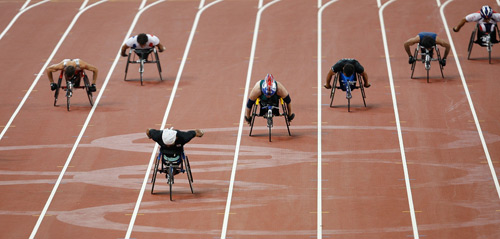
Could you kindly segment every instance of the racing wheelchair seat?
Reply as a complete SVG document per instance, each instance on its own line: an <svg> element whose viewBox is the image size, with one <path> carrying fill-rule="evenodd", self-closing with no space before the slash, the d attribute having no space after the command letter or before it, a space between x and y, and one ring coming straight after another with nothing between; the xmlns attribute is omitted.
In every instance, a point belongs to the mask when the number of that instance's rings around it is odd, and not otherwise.
<svg viewBox="0 0 500 239"><path fill-rule="evenodd" d="M345 92L346 92L346 98L348 101L348 112L350 112L350 101L352 97L352 90L356 89L360 89L364 105L366 108L366 100L365 102L366 95L364 89L364 85L362 77L360 74L356 73L354 81L350 81L346 82L340 79L340 72L337 72L334 77L334 81L332 87L330 97L331 98L330 107L333 107L333 102L336 89L339 89Z"/></svg>
<svg viewBox="0 0 500 239"><path fill-rule="evenodd" d="M129 64L140 64L139 70L140 76L141 85L143 85L143 80L144 64L152 63L157 65L158 70L161 82L163 80L162 77L162 71L160 62L157 50L156 48L140 49L133 49L131 48L129 52L125 71L124 81L127 81L126 76L127 78L127 75Z"/></svg>
<svg viewBox="0 0 500 239"><path fill-rule="evenodd" d="M429 50L419 44L418 44L414 52L414 56L413 56L415 60L411 65L411 79L414 79L414 72L417 60L423 63L426 71L427 73L427 83L429 83L429 74L431 66L431 62L433 61L437 61L438 62L442 78L444 78L443 70L444 66L441 64L442 60L439 48L435 45ZM434 58L434 53L436 53L437 57L438 58Z"/></svg>
<svg viewBox="0 0 500 239"><path fill-rule="evenodd" d="M93 97L91 89L91 84L89 80L87 75L84 70L77 70L74 76L70 79L65 80L66 85L64 86L62 85L64 73L62 70L59 77L57 81L57 87L54 94L54 106L57 106L57 102L60 90L66 91L65 97L67 98L67 110L70 111L70 103L73 93L74 89L85 89L87 96L91 106L93 106ZM81 83L83 79L83 84Z"/></svg>
<svg viewBox="0 0 500 239"><path fill-rule="evenodd" d="M193 180L192 174L188 158L183 151L179 154L168 150L161 149L156 159L151 183L152 183L151 194L154 194L154 188L157 174L165 173L166 178L169 186L170 199L172 202L172 186L174 183L174 176L180 173L187 173L187 176L191 191L191 193L194 193L192 186Z"/></svg>
<svg viewBox="0 0 500 239"><path fill-rule="evenodd" d="M488 52L488 60L491 65L491 53L493 45L499 43L497 36L500 36L500 32L497 25L495 24L488 27L494 27L493 31L489 32L484 32L480 30L480 25L478 24L477 23L471 35L468 47L468 55L467 59L470 60L470 57L472 49L474 44L477 44L482 47L486 47L486 48ZM477 34L477 39L476 37Z"/></svg>
<svg viewBox="0 0 500 239"><path fill-rule="evenodd" d="M263 105L258 98L252 108L251 114L250 129L249 136L252 136L253 127L255 122L255 117L261 117L267 119L267 126L269 129L269 142L271 142L272 129L273 125L273 117L279 117L283 116L285 120L286 128L287 126L288 135L291 136L290 129L289 131L290 122L288 114L288 106L281 97L280 99L279 97L278 102L272 102L268 105ZM281 113L279 105L281 105L282 111ZM259 112L257 115L257 108L259 108Z"/></svg>

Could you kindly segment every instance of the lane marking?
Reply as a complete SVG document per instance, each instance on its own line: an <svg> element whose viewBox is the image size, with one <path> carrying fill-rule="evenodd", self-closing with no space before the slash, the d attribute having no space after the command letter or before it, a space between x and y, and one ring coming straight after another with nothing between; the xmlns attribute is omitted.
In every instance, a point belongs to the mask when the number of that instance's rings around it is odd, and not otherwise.
<svg viewBox="0 0 500 239"><path fill-rule="evenodd" d="M322 6L322 1L320 0L318 2L318 9L319 7L317 18L317 30L318 34L317 37L318 41L317 46L318 46L317 51L317 109L318 113L317 118L317 152L317 214L317 238L319 239L323 237L322 232L323 225L322 220L322 178L322 98L322 76L321 72L323 71L322 66L322 58L323 60L322 51L322 14L325 8L337 1L338 0L334 0L330 1Z"/></svg>
<svg viewBox="0 0 500 239"><path fill-rule="evenodd" d="M10 29L12 26L22 14L30 9L40 5L44 3L51 1L49 0L44 0L40 2L34 4L26 8L27 3L28 4L30 0L27 0L20 10L7 26L4 30L0 35L0 40L3 38Z"/></svg>
<svg viewBox="0 0 500 239"><path fill-rule="evenodd" d="M114 62L110 69L106 78L97 97L91 110L78 137L75 142L63 168L60 173L51 193L42 211L41 215L38 219L29 238L34 239L35 236L51 203L67 169L86 129L87 125L89 125L90 120L97 106L108 83L112 73L120 57L121 49L119 49ZM49 63L52 59L78 19L85 11L91 8L107 1L108 0L101 0L90 5L80 10L75 16L73 20L60 40L49 57L42 69L30 88L32 90L40 78L40 76ZM16 111L15 115L12 116L10 123L15 117L15 116L24 103L25 100L29 94L28 92ZM125 42L130 34L132 29L130 29L129 32L123 41ZM0 140L4 133L6 129L5 129L0 136Z"/></svg>
<svg viewBox="0 0 500 239"><path fill-rule="evenodd" d="M490 170L499 199L500 199L500 186L498 178L494 167L492 161L488 148L485 141L478 117L476 113L474 105L468 89L464 74L463 73L461 65L457 55L453 40L448 26L446 18L444 15L444 8L454 0L447 0L440 8L440 12L443 23L451 46L452 52L454 56L462 83L470 108L476 127L483 148Z"/></svg>
<svg viewBox="0 0 500 239"><path fill-rule="evenodd" d="M262 12L268 7L280 1L281 0L273 0L262 7L263 1L259 0L259 9L257 13L251 49L249 62L246 81L245 87L245 91L244 96L242 102L240 118L240 123L238 129L238 133L234 156L233 163L229 185L224 217L221 235L220 239L225 239L227 232L227 227L230 213L230 209L234 184L239 152L240 148L243 127L246 123L244 120L245 115L246 101L248 97L252 71L253 67L253 63L255 58L255 52L259 30L260 21Z"/></svg>
<svg viewBox="0 0 500 239"><path fill-rule="evenodd" d="M103 3L108 0L102 0L91 5L86 8L81 10L77 13L68 27L64 33L56 46L35 79L30 87L19 104L15 111L12 115L5 127L0 134L0 142L8 129L9 126L13 121L26 101L36 85L43 74L46 68L60 47L78 19L80 15L88 9L96 5ZM0 40L1 38L3 36L0 36ZM36 5L34 4L32 7ZM26 8L26 10L28 9L30 8Z"/></svg>
<svg viewBox="0 0 500 239"><path fill-rule="evenodd" d="M188 58L189 51L193 40L198 23L202 13L208 8L224 0L217 0L203 7L204 0L200 2L200 7L196 15L185 49L184 53L176 78L164 116L161 128L165 128L166 123L175 98L175 94L177 90L183 71L185 65ZM155 145L151 155L149 164L145 174L140 193L139 193L129 225L126 234L125 238L129 239L131 234L142 199L148 182L149 176L151 173L153 164L156 157L156 153L158 149L158 144L155 143ZM160 0L156 2L149 5L143 9L138 14L142 13L145 9L150 7L166 0ZM138 19L137 15L134 20ZM129 30L132 31L133 27Z"/></svg>
<svg viewBox="0 0 500 239"><path fill-rule="evenodd" d="M393 78L391 65L389 57L385 57L386 61L389 79L389 81L391 88L391 92L395 117L395 121L397 128L398 138L400 146L401 158L405 179L405 184L409 206L413 232L413 238L418 239L419 237L417 223L414 208L411 187L409 177L408 167L407 166L405 152L402 133L398 110L396 95ZM387 40L384 20L383 15L383 10L390 4L397 0L390 0L383 4L379 9L379 16L381 27L381 31L384 47L385 55L390 57Z"/></svg>

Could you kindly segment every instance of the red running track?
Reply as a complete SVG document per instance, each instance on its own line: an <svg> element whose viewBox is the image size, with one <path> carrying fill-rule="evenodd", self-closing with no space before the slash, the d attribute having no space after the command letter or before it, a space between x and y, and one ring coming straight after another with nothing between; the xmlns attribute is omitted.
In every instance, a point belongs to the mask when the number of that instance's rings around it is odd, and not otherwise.
<svg viewBox="0 0 500 239"><path fill-rule="evenodd" d="M154 65L146 65L144 86L140 86L136 64L131 66L128 77L132 81L123 81L125 60L117 54L143 2L122 0L103 2L83 12L58 49L54 50L84 1L68 0L43 3L23 13L0 41L0 74L4 83L0 93L0 123L2 131L15 113L12 123L0 140L0 238L67 238L125 238L130 231L130 238L363 238L500 238L500 215L499 194L459 73L461 69L469 91L495 173L499 170L500 138L498 82L493 78L500 73L500 52L493 46L493 64L488 64L485 50L475 45L471 60L466 59L468 39L474 26L470 23L449 39L440 14L440 1L382 0L385 29L381 29L377 0L322 1L322 37L319 80L322 85L328 69L340 58L357 58L369 74L372 87L367 90L367 108L363 107L359 91L354 91L350 113L341 91L336 94L333 108L329 107L329 90L320 89L321 104L318 108L318 2L301 0L263 1L258 31L254 31L260 0L191 1L145 1L147 8L139 17L130 34L145 32L158 35L167 50L160 54L164 81L159 81ZM193 169L195 194L191 194L184 174L176 177L173 202L169 201L166 181L160 174L155 188L160 194L150 195L151 184L142 187L155 144L144 135L145 128L160 128L165 118L167 127L182 129L202 128L207 132L204 137L195 139L185 147ZM289 89L296 117L291 126L292 137L288 136L283 122L278 118L273 129L273 142L268 142L265 121L257 121L253 137L248 136L248 126L242 124L241 114L248 77L250 87L267 73L271 73ZM82 91L75 92L70 113L66 111L63 101L56 107L45 75L40 76L32 91L27 91L46 63L54 64L65 58L82 58L100 69L96 96L101 95L93 111ZM451 52L441 80L436 66L431 69L431 83L425 83L423 65L417 64L416 79L411 79L403 42L421 31L433 31L454 44L459 62ZM486 3L498 10L497 2L490 0L479 3L463 0L453 0L442 11L450 29L464 16ZM0 32L6 27L26 1L0 1ZM391 71L389 76L382 32L386 34ZM397 103L402 135L399 139L393 103ZM193 29L201 1L205 7ZM16 114L16 110L26 94L28 98ZM394 98L389 85L392 78L395 88ZM226 210L227 199L231 199L230 210ZM56 181L64 168L62 180ZM322 149L318 155L318 138ZM86 6L99 2L92 0ZM318 180L318 167L322 177ZM318 131L318 114L321 127Z"/></svg>

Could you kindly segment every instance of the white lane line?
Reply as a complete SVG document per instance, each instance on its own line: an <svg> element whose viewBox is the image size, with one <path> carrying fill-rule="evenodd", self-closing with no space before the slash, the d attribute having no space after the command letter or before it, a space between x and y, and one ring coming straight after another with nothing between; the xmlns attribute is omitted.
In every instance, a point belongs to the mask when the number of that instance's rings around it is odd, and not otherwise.
<svg viewBox="0 0 500 239"><path fill-rule="evenodd" d="M82 4L80 8L79 7L79 11L80 11L85 8L89 0L85 0Z"/></svg>
<svg viewBox="0 0 500 239"><path fill-rule="evenodd" d="M78 19L80 15L88 9L94 6L107 1L108 0L102 0L93 4L88 7L81 10L77 13L61 38L51 54L33 82L20 103L0 134L0 141L1 141L6 132L9 128L15 118L26 101L36 85L43 74L45 69L48 65L60 47L71 30ZM27 10L36 5L35 4L24 10Z"/></svg>
<svg viewBox="0 0 500 239"><path fill-rule="evenodd" d="M500 0L495 0L497 1L497 5L500 6Z"/></svg>
<svg viewBox="0 0 500 239"><path fill-rule="evenodd" d="M26 4L29 3L29 0L25 3L25 4L11 21L8 25L0 35L0 40L1 40L12 26L23 13L34 7L38 6L42 4L51 1L49 0L44 0L30 6L26 8Z"/></svg>
<svg viewBox="0 0 500 239"><path fill-rule="evenodd" d="M440 7L441 5L441 4L440 0L436 0L437 6Z"/></svg>
<svg viewBox="0 0 500 239"><path fill-rule="evenodd" d="M80 134L60 174L42 211L30 236L30 239L34 238L42 221L55 194L59 185L61 182L65 172L67 169L78 144L82 137L88 121L91 116L93 111L97 105L103 90L102 90L97 98L95 103ZM101 0L79 11L62 37L56 46L56 47L45 63L40 72L25 96L22 102L9 122L9 125L15 116L19 111L29 94L32 90L38 81L44 70L52 59L63 42L80 16L82 14L86 11L91 8L107 1L108 0Z"/></svg>
<svg viewBox="0 0 500 239"><path fill-rule="evenodd" d="M318 94L317 103L318 116L317 133L318 142L317 145L318 162L317 171L317 239L322 239L322 174L322 111L322 102L321 98L322 94L321 90L323 89L322 84L322 24L322 14L325 8L338 0L333 0L320 7L317 20L318 24L317 28L318 34L317 39L318 37L317 60L317 77L318 75L317 84L317 96ZM321 5L321 0L317 3Z"/></svg>
<svg viewBox="0 0 500 239"><path fill-rule="evenodd" d="M26 1L20 9L20 10L24 10L22 9L26 8L27 4L28 6L31 0L26 0Z"/></svg>
<svg viewBox="0 0 500 239"><path fill-rule="evenodd" d="M450 43L451 47L457 66L462 83L470 108L480 139L490 170L497 192L499 199L500 197L500 187L497 175L494 167L492 161L480 124L474 107L473 103L461 66L453 41L447 22L446 18L444 15L444 9L449 3L454 0L447 0L440 8L440 12L443 23Z"/></svg>
<svg viewBox="0 0 500 239"><path fill-rule="evenodd" d="M268 3L259 9L257 15L255 24L251 50L245 88L245 92L243 98L238 131L237 141L234 156L231 175L226 204L223 223L221 235L221 239L225 239L226 237L230 210L235 177L237 166L239 152L240 148L243 125L245 124L244 117L245 115L246 101L248 97L251 78L254 60L255 56L255 52L258 36L260 21L262 12L267 8L272 5L280 1L281 0L274 0Z"/></svg>
<svg viewBox="0 0 500 239"><path fill-rule="evenodd" d="M161 129L165 128L169 113L173 104L175 98L175 94L177 90L183 71L183 69L187 60L189 52L197 27L200 18L202 13L208 8L224 0L217 0L199 9L197 13L186 45L185 50L176 78L164 116L163 121L162 119ZM158 145L156 142L152 153L150 159L144 178L141 189L136 202L126 234L125 239L129 239L131 235L140 206L146 187L152 167L158 149Z"/></svg>
<svg viewBox="0 0 500 239"><path fill-rule="evenodd" d="M394 85L391 65L390 60L390 56L387 41L383 13L384 8L396 0L391 0L383 4L383 5L379 10L379 17L381 26L381 30L384 46L385 55L390 85L393 104L395 119L400 147L401 157L404 173L407 194L411 219L413 230L413 238L419 239L419 236L417 224L414 207L409 176L406 159L404 146L401 127L397 104L396 94Z"/></svg>

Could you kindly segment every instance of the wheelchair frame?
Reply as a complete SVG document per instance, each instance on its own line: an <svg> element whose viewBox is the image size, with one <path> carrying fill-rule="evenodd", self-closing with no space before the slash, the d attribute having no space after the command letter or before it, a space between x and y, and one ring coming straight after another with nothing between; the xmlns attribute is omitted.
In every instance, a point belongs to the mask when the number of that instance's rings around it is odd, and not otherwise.
<svg viewBox="0 0 500 239"><path fill-rule="evenodd" d="M479 23L478 25L477 23L472 33L471 32L471 36L468 47L468 54L467 59L470 60L470 56L474 43L475 43L481 46L482 47L486 47L486 48L488 52L488 59L490 65L491 63L491 56L492 46L497 43L492 43L491 40L489 33L486 33L487 37L486 46L484 46L480 44L475 42L476 35L478 31L479 27ZM500 38L500 32L498 27L495 23L494 30L494 32L495 30L497 34L497 38Z"/></svg>
<svg viewBox="0 0 500 239"><path fill-rule="evenodd" d="M174 162L168 160L169 157L164 154L160 151L155 161L155 165L152 177L151 184L152 182L151 194L154 194L154 188L156 180L157 174L165 173L166 178L169 186L170 201L172 201L172 186L174 183L174 170L177 170L182 173L187 173L187 176L192 194L194 194L192 183L194 182L188 158L183 152L179 156L181 159L179 164L174 164ZM161 169L159 167L161 163Z"/></svg>
<svg viewBox="0 0 500 239"><path fill-rule="evenodd" d="M336 89L341 89L340 84L339 78L340 76L340 72L337 72L334 77L334 82L333 82L330 96L331 100L330 105L331 109L333 106L333 102ZM366 100L365 102L366 95L364 89L364 83L362 77L359 73L355 73L356 75L356 81L358 82L359 86L357 86L353 89L359 88L361 92L364 105L366 108ZM348 101L348 112L350 112L350 101L352 97L352 92L351 85L347 83L346 88L346 98Z"/></svg>
<svg viewBox="0 0 500 239"><path fill-rule="evenodd" d="M152 63L156 64L159 72L160 80L163 81L162 76L162 71L160 62L157 50L154 46L153 48L143 49L130 49L128 56L127 61L125 72L124 81L128 81L126 79L129 66L129 64L140 64L139 68L140 78L141 85L143 85L143 80L144 64ZM147 54L147 57L143 57L144 54Z"/></svg>
<svg viewBox="0 0 500 239"><path fill-rule="evenodd" d="M252 136L252 133L255 120L256 117L262 117L267 119L267 126L269 129L269 142L272 142L271 138L272 134L273 121L273 117L278 116L276 117L283 116L284 116L285 121L287 128L287 129L289 136L291 136L290 129L289 130L290 122L288 118L288 111L287 104L282 100L284 99L280 98L279 103L281 105L283 113L278 113L278 115L273 114L273 109L277 109L279 112L279 105L278 107L274 106L267 106L259 107L260 101L260 99L257 99L256 103L252 106L250 129L249 136ZM262 115L256 113L257 109L258 108L262 108L259 110L263 110L267 109L267 113Z"/></svg>
<svg viewBox="0 0 500 239"><path fill-rule="evenodd" d="M79 70L81 71L77 72L80 81L83 79L84 84L77 87L73 85L76 83L71 80L66 80L66 86L61 86L62 80L64 75L64 71L61 71L60 75L58 79L57 87L54 94L54 106L57 106L57 102L59 94L59 92L61 88L65 91L66 91L65 97L67 98L67 110L70 111L70 102L73 92L73 90L78 88L83 89L85 89L89 100L90 105L93 106L93 96L91 91L90 90L90 82L87 75L84 70Z"/></svg>
<svg viewBox="0 0 500 239"><path fill-rule="evenodd" d="M411 75L411 79L415 79L413 77L416 64L417 60L423 63L427 73L427 83L429 83L429 73L431 66L431 62L434 61L438 61L439 67L440 65L440 70L442 77L443 78L444 78L443 69L444 68L441 63L441 57L439 49L437 45L433 46L434 51L436 52L437 58L433 58L430 56L428 51L424 52L423 53L422 49L425 49L418 44L416 48L415 47L414 56L415 62L412 63L411 68L412 72ZM420 54L421 58L417 58Z"/></svg>

